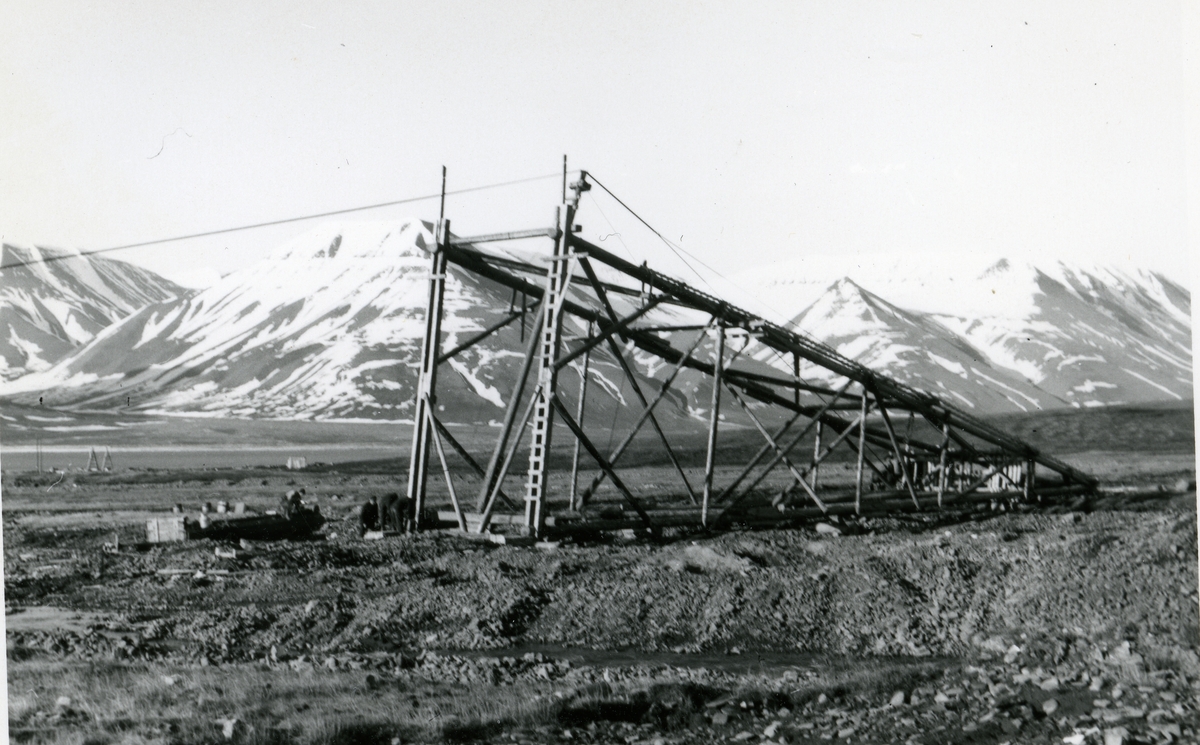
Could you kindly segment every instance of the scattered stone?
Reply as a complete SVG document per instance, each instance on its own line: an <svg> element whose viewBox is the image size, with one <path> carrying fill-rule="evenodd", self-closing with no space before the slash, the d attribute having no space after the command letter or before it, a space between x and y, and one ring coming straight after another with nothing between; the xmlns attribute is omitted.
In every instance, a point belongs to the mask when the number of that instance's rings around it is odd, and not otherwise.
<svg viewBox="0 0 1200 745"><path fill-rule="evenodd" d="M892 696L888 704L893 707L898 707L904 704L905 700L905 691L896 691Z"/></svg>
<svg viewBox="0 0 1200 745"><path fill-rule="evenodd" d="M1105 729L1103 734L1104 738L1104 745L1122 745L1129 736L1129 731L1123 727L1116 727L1114 728Z"/></svg>
<svg viewBox="0 0 1200 745"><path fill-rule="evenodd" d="M711 720L713 725L724 725L728 723L729 715L723 711L718 711L712 715L712 719Z"/></svg>
<svg viewBox="0 0 1200 745"><path fill-rule="evenodd" d="M240 720L237 718L224 718L216 720L217 724L221 725L223 737L227 740L233 739L236 733Z"/></svg>
<svg viewBox="0 0 1200 745"><path fill-rule="evenodd" d="M1041 707L1043 712L1048 715L1053 714L1059 707L1059 702L1054 698L1049 698L1043 702Z"/></svg>
<svg viewBox="0 0 1200 745"><path fill-rule="evenodd" d="M763 730L763 736L769 739L773 739L782 723L776 719L775 721L773 721Z"/></svg>
<svg viewBox="0 0 1200 745"><path fill-rule="evenodd" d="M1040 683L1039 687L1044 691L1055 691L1059 690L1060 682L1057 677L1050 677Z"/></svg>
<svg viewBox="0 0 1200 745"><path fill-rule="evenodd" d="M819 522L814 526L817 533L827 535L838 536L842 535L842 531L833 526L823 522Z"/></svg>
<svg viewBox="0 0 1200 745"><path fill-rule="evenodd" d="M69 697L65 696L61 696L56 699L55 703L55 707L59 709L65 709L71 706L72 701Z"/></svg>
<svg viewBox="0 0 1200 745"><path fill-rule="evenodd" d="M739 742L747 740L753 738L754 736L751 732L747 731L741 731L731 739L735 741Z"/></svg>
<svg viewBox="0 0 1200 745"><path fill-rule="evenodd" d="M857 731L855 727L849 727L847 728L839 729L836 736L840 739L845 739L850 737L854 735Z"/></svg>
<svg viewBox="0 0 1200 745"><path fill-rule="evenodd" d="M1013 664L1022 651L1020 647L1016 645L1011 645L1005 654L1003 659L1006 664Z"/></svg>

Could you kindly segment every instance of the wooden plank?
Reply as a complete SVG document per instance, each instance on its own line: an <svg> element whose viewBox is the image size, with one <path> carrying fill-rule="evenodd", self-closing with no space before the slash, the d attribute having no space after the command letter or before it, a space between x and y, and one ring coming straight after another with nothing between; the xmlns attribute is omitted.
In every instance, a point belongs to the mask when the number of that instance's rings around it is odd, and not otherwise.
<svg viewBox="0 0 1200 745"><path fill-rule="evenodd" d="M720 407L725 329L723 325L718 324L716 328L716 346L712 371L712 389L710 419L706 447L706 459L702 501L701 524L707 526L710 501L712 496L716 446L717 442Z"/></svg>

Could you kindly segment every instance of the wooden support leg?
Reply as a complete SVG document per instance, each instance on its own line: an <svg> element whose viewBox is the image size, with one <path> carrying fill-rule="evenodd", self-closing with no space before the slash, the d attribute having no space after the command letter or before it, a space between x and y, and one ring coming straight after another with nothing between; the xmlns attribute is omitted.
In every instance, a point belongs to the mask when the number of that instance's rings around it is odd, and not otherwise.
<svg viewBox="0 0 1200 745"><path fill-rule="evenodd" d="M436 377L439 354L447 262L447 249L450 235L450 222L443 219L438 223L436 247L432 256L426 312L426 320L422 350L422 362L418 377L417 392L414 410L414 431L406 493L413 510L414 528L419 530L422 526L427 483L432 427L428 416L436 399Z"/></svg>
<svg viewBox="0 0 1200 745"><path fill-rule="evenodd" d="M432 420L435 427L439 433L441 438L449 444L476 474L481 477L485 476L485 471L474 458L458 441L444 424L434 416ZM503 491L498 489L496 494L512 509L517 509L516 505Z"/></svg>
<svg viewBox="0 0 1200 745"><path fill-rule="evenodd" d="M584 419L590 357L590 348L584 353L580 376L580 390L576 413L576 420L582 426ZM569 509L574 511L577 507L578 472L581 449L580 443L577 439L573 451L569 503ZM593 324L589 320L588 335L590 341Z"/></svg>
<svg viewBox="0 0 1200 745"><path fill-rule="evenodd" d="M860 418L864 423L859 429L858 434L856 469L856 485L855 508L856 514L861 514L861 507L863 488L863 472L866 431L865 423L868 407L868 394L864 386L861 399L861 411Z"/></svg>
<svg viewBox="0 0 1200 745"><path fill-rule="evenodd" d="M500 465L513 430L514 423L520 409L520 403L537 351L537 344L540 333L542 314L536 312L534 327L516 383L507 406L504 420L491 457L483 477L483 481L478 499L477 509L483 511L491 495L493 484L497 482L496 473Z"/></svg>
<svg viewBox="0 0 1200 745"><path fill-rule="evenodd" d="M441 465L451 501L461 530L466 531L467 525L464 514L456 494L450 471L438 430L433 420L432 406L427 410L433 443Z"/></svg>
<svg viewBox="0 0 1200 745"><path fill-rule="evenodd" d="M714 470L720 407L720 392L722 385L722 376L725 330L723 325L718 325L716 347L712 373L713 381L713 389L711 403L710 421L707 444L701 516L701 524L707 528L709 506L712 495Z"/></svg>
<svg viewBox="0 0 1200 745"><path fill-rule="evenodd" d="M902 480L909 492L915 507L919 509L920 505L916 497L914 489L909 478L907 463L898 446L894 429L891 422L885 406L876 393L877 404L882 416L883 421L887 430L893 451L897 459L901 474Z"/></svg>
<svg viewBox="0 0 1200 745"><path fill-rule="evenodd" d="M821 422L818 420L815 432L814 448L813 455L814 461L818 458L821 450L821 440L823 427ZM815 492L818 486L818 467L814 466L811 471L811 491Z"/></svg>
<svg viewBox="0 0 1200 745"><path fill-rule="evenodd" d="M939 471L937 491L937 506L940 511L943 506L943 496L946 488L947 478L947 457L950 438L949 423L943 423L943 441L940 448L939 459Z"/></svg>

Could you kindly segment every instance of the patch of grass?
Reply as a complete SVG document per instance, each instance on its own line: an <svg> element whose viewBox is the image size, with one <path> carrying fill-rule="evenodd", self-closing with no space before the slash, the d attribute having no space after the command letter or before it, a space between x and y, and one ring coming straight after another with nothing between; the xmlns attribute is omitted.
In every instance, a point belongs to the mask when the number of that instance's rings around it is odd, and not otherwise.
<svg viewBox="0 0 1200 745"><path fill-rule="evenodd" d="M298 743L355 743L421 739L472 740L509 725L550 721L558 708L533 685L494 687L435 684L411 686L401 681L382 680L368 671L325 671L306 673L248 665L217 668L186 668L140 663L74 663L37 660L9 663L9 732L14 742L55 744L166 739L172 742ZM237 720L231 740L226 740L222 729L229 720ZM70 704L56 704L64 696Z"/></svg>

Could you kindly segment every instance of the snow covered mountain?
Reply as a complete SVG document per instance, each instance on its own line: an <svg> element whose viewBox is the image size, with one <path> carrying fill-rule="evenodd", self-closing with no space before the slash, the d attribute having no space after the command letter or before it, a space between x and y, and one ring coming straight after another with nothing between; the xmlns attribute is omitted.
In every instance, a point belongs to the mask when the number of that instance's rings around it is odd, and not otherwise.
<svg viewBox="0 0 1200 745"><path fill-rule="evenodd" d="M992 393L999 393L1014 409L1047 408L1059 405L1090 406L1193 398L1190 292L1160 275L1145 271L1127 272L1108 267L1049 262L1038 264L967 255L853 265L848 279L846 262L826 258L798 260L741 275L739 283L756 291L764 304L781 312L795 312L792 325L873 367L926 390L970 397L981 411L996 410L982 384L992 378Z"/></svg>
<svg viewBox="0 0 1200 745"><path fill-rule="evenodd" d="M195 295L149 305L98 334L88 346L51 369L0 386L0 394L21 404L45 395L47 404L86 409L129 409L153 413L315 419L403 419L411 417L428 290L430 227L416 220L391 223L356 223L320 226L283 245L259 264L231 274ZM438 408L451 410L455 421L483 422L500 419L520 366L528 327L517 321L475 346L455 356L439 371ZM513 298L509 290L451 266L446 285L443 349L447 350L509 315ZM606 399L630 412L615 360L602 349L592 354L593 401ZM566 391L578 386L578 364L559 374ZM567 338L583 331L568 323Z"/></svg>
<svg viewBox="0 0 1200 745"><path fill-rule="evenodd" d="M125 262L68 251L43 248L25 248L4 243L0 249L0 263L22 265L0 271L0 379L13 379L31 372L44 370L91 340L104 329L148 304L185 296L189 291L149 271Z"/></svg>
<svg viewBox="0 0 1200 745"><path fill-rule="evenodd" d="M840 279L789 324L873 369L885 371L900 382L936 393L955 405L987 411L1024 410L1062 406L1064 402L1010 371L993 366L984 354L930 316L907 311L884 300L848 279ZM831 380L831 376L818 369L803 372L814 380ZM764 361L769 361L769 353L756 355Z"/></svg>
<svg viewBox="0 0 1200 745"><path fill-rule="evenodd" d="M118 307L134 310L119 322L93 327L94 338L53 366L0 384L0 397L28 405L44 395L47 404L69 408L240 417L403 420L411 417L427 293L431 236L429 225L410 221L321 225L281 246L261 263L233 273L202 292L171 298L145 290ZM1159 275L1055 264L1046 266L956 257L931 263L906 262L847 270L846 262L795 262L735 278L765 306L789 311L793 327L886 374L978 413L1191 398L1190 294ZM441 367L437 402L451 422L484 424L500 420L526 349L528 326L516 321ZM509 316L515 300L509 289L451 266L447 277L443 350ZM603 345L592 352L588 417L615 423L640 411L615 359ZM706 419L710 385L701 373L684 370L660 411L667 424ZM745 338L749 346L737 365L762 372L791 365ZM667 375L661 359L630 349L625 353L651 392L651 378ZM704 323L664 304L644 320L663 326ZM565 398L573 401L581 368L578 360L559 374ZM584 325L571 318L564 331L568 345L585 333ZM611 297L619 315L630 313L637 298ZM805 365L801 375L818 382L830 376ZM707 341L696 353L702 359L712 358ZM695 337L672 339L676 347L686 348Z"/></svg>

